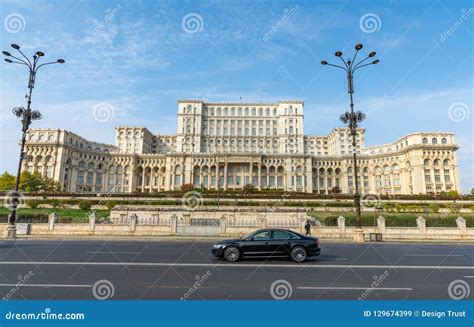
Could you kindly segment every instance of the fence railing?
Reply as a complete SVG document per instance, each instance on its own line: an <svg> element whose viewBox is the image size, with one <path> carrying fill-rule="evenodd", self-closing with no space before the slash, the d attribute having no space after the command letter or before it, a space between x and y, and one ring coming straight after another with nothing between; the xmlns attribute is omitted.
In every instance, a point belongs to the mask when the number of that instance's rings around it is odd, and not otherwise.
<svg viewBox="0 0 474 327"><path fill-rule="evenodd" d="M247 227L251 228L255 227L256 229L259 225L258 222L253 220L232 220L227 223L228 228L229 227L234 227L238 228L242 227L243 228Z"/></svg>
<svg viewBox="0 0 474 327"><path fill-rule="evenodd" d="M147 218L138 218L137 221L137 225L170 225L171 221L170 219L166 219L158 217L149 217Z"/></svg>
<svg viewBox="0 0 474 327"><path fill-rule="evenodd" d="M267 227L270 228L298 228L299 226L298 221L294 220L277 221L273 221L269 220L271 221L267 221Z"/></svg>

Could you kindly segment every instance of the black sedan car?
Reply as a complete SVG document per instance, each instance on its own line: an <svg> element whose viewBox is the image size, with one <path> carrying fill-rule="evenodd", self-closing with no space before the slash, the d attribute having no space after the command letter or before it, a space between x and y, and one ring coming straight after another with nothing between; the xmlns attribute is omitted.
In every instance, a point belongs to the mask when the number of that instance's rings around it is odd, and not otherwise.
<svg viewBox="0 0 474 327"><path fill-rule="evenodd" d="M231 262L234 262L243 257L290 257L293 261L300 262L306 261L308 257L316 256L320 254L319 240L317 238L304 236L294 231L281 229L262 229L254 232L247 236L240 239L225 240L214 243L212 251L213 255Z"/></svg>

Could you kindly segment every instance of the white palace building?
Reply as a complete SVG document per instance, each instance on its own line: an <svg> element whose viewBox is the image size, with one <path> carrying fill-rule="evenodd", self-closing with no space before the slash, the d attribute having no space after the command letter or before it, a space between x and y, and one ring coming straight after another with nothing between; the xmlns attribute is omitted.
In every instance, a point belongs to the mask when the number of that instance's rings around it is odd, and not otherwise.
<svg viewBox="0 0 474 327"><path fill-rule="evenodd" d="M28 133L23 168L31 172L35 170L59 182L63 191L70 192L92 191L97 192L155 192L181 189L182 184L191 184L209 189L239 190L249 183L259 190L273 189L323 194L353 192L354 187L351 136L348 128L335 128L327 135L303 135L304 106L302 101L280 101L276 103L208 103L198 100L178 100L177 135L158 135L141 126L119 126L115 128L115 146L89 141L72 132L60 129L31 129ZM434 194L442 192L460 190L455 134L447 132L417 132L406 135L389 144L365 147L365 130L361 128L358 132L356 149L358 157L360 192L365 193L394 194Z"/></svg>

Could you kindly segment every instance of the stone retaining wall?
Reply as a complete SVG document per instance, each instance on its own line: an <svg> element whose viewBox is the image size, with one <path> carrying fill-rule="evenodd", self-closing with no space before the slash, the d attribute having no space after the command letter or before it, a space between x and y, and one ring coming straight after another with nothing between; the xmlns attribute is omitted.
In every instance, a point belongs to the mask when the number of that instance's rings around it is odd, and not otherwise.
<svg viewBox="0 0 474 327"><path fill-rule="evenodd" d="M57 219L54 213L50 215L48 223L36 223L30 224L27 230L24 225L19 224L18 230L31 235L96 236L152 236L183 235L183 231L188 235L202 236L209 232L209 236L233 237L248 234L260 228L284 228L293 230L303 233L306 220L312 218L300 211L280 210L271 212L256 208L242 208L232 211L224 209L219 211L200 210L196 211L185 211L167 208L150 208L146 210L122 208L118 210L113 210L110 219L117 223L99 223L93 212L90 216L89 223L56 223ZM364 237L367 241L371 233L381 233L384 240L418 239L423 240L463 240L474 241L474 228L467 228L465 219L459 216L456 221L458 227L426 227L425 217L420 216L417 220L417 227L386 227L384 217L380 216L377 220L377 226L364 227ZM341 239L353 239L355 227L346 227L344 216L339 216L337 226L312 226L312 235L322 238ZM192 220L207 220L219 220L213 227L205 225L193 225Z"/></svg>

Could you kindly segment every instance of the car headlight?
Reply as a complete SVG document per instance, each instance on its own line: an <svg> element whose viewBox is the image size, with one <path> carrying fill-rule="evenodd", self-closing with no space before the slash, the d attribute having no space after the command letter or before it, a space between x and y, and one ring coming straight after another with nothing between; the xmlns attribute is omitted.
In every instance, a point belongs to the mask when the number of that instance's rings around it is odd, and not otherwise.
<svg viewBox="0 0 474 327"><path fill-rule="evenodd" d="M218 249L222 247L224 245L222 244L215 244L214 243L213 248Z"/></svg>

